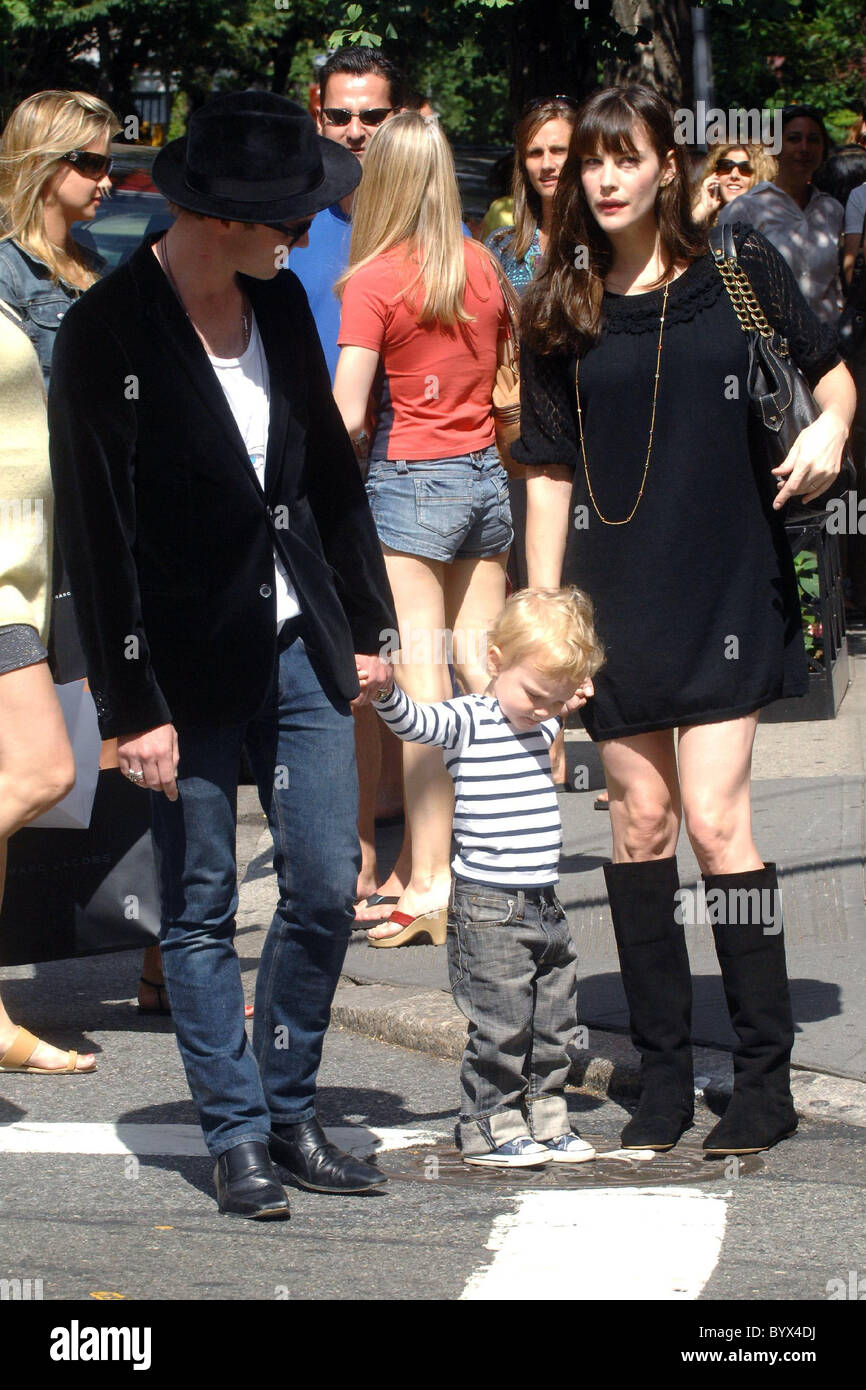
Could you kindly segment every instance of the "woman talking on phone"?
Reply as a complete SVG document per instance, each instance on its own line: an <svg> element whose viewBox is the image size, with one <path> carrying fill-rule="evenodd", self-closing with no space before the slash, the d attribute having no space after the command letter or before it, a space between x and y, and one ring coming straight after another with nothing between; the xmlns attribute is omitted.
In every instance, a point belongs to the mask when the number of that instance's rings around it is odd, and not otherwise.
<svg viewBox="0 0 866 1390"><path fill-rule="evenodd" d="M793 564L779 510L790 496L820 496L837 474L854 403L851 379L839 361L832 334L808 309L784 261L753 228L735 229L739 259L769 320L787 337L792 355L810 381L822 413L800 436L774 477L750 452L747 344L702 230L692 220L688 174L667 103L651 89L636 87L598 91L581 108L557 194L557 214L543 270L525 293L521 360L522 436L514 455L529 466L527 552L531 586L577 585L591 594L608 660L580 717L600 748L609 793L614 858L605 871L633 1039L641 1055L642 1094L621 1139L626 1147L670 1148L692 1123L691 980L679 902L676 848L682 818L706 882L733 910L713 914L712 928L736 1041L733 1094L725 1114L703 1143L709 1156L767 1148L797 1128L788 1076L793 1027L780 913L768 924L753 903L777 902L776 866L764 863L753 841L750 814L750 760L759 709L781 696L805 692L807 677Z"/></svg>
<svg viewBox="0 0 866 1390"><path fill-rule="evenodd" d="M771 179L775 172L775 160L759 145L726 144L712 147L696 175L692 211L694 220L709 227L715 224L721 210L753 187L757 182Z"/></svg>

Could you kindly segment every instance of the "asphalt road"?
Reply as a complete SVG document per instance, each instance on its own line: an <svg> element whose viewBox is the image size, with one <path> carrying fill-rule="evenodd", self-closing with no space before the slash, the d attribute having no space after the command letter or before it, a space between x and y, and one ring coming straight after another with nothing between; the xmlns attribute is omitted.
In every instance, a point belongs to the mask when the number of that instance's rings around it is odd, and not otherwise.
<svg viewBox="0 0 866 1390"><path fill-rule="evenodd" d="M127 953L4 971L4 998L14 1015L58 1043L98 1052L98 1074L79 1078L2 1077L0 1095L0 1301L29 1279L46 1304L67 1301L74 1317L135 1300L164 1306L186 1299L183 1328L198 1328L210 1301L591 1301L591 1325L608 1333L652 1300L665 1301L669 1348L674 1304L717 1325L726 1309L747 1324L778 1304L777 1323L814 1325L818 1314L853 1329L852 1295L866 1297L866 1238L862 1214L866 1159L862 1128L804 1120L797 1137L739 1168L703 1162L698 1145L714 1118L701 1102L694 1132L668 1157L645 1160L613 1158L625 1113L619 1104L571 1092L573 1121L606 1155L585 1167L518 1175L465 1170L453 1150L457 1097L457 1064L332 1027L327 1039L321 1076L320 1113L339 1141L367 1152L375 1146L392 1180L380 1194L342 1199L291 1191L292 1222L265 1226L219 1216L213 1201L212 1161L204 1154L169 1020L139 1017L132 1002L140 957ZM238 948L249 998L267 916L251 900L239 912ZM262 816L251 806L242 817L238 843L241 874L269 875L255 856ZM826 1372L830 1343L820 1353Z"/></svg>
<svg viewBox="0 0 866 1390"><path fill-rule="evenodd" d="M453 1153L456 1088L455 1065L336 1029L328 1037L321 1079L321 1117L327 1126L353 1127L359 1149L384 1144L380 1163L394 1175L380 1195L337 1199L294 1191L290 1224L261 1225L220 1217L213 1202L209 1157L68 1152L75 1143L101 1143L116 1124L145 1126L120 1135L195 1136L195 1120L168 1021L130 1021L128 1028L88 1032L104 1050L98 1075L75 1080L4 1077L0 1121L3 1179L0 1212L1 1278L41 1280L43 1300L410 1300L509 1299L818 1300L866 1273L866 1246L862 1218L866 1160L861 1131L834 1124L804 1123L797 1137L741 1169L705 1163L692 1138L665 1160L606 1159L579 1169L522 1175L467 1173ZM619 1105L572 1093L574 1123L613 1150L625 1115ZM60 1152L10 1153L10 1134L16 1143L60 1147ZM703 1106L694 1136L700 1138L713 1120ZM805 1310L791 1311L788 1321L808 1321Z"/></svg>

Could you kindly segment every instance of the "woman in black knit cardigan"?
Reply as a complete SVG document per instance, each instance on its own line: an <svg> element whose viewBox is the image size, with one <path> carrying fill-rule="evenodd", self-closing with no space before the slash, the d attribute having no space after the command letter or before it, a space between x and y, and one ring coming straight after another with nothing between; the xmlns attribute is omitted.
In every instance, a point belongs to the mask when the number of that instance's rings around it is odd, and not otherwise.
<svg viewBox="0 0 866 1390"><path fill-rule="evenodd" d="M754 847L750 813L750 760L759 709L779 697L805 693L807 676L794 571L779 509L791 496L820 496L836 475L854 407L853 387L828 331L809 310L783 260L753 228L734 229L738 254L767 318L787 338L793 358L809 379L822 412L771 476L749 423L746 341L702 232L692 221L686 165L666 102L648 88L602 90L583 104L556 194L556 219L543 272L525 293L522 322L522 436L513 454L529 468L527 551L530 585L576 584L590 593L609 660L581 717L600 747L610 798L614 861L605 870L633 1040L642 1057L642 1100L622 1135L625 1147L670 1148L692 1123L694 1090L690 1041L691 983L675 854L682 817L704 877L715 942L737 1042L732 1100L703 1146L711 1156L768 1148L797 1127L788 1078L793 1029L775 871Z"/></svg>

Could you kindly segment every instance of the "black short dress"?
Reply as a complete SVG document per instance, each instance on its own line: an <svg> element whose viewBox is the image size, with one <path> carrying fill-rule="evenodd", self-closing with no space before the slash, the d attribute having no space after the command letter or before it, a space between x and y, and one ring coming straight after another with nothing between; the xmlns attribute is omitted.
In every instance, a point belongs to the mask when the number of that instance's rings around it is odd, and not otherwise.
<svg viewBox="0 0 866 1390"><path fill-rule="evenodd" d="M562 464L574 470L571 511L562 580L586 590L594 600L598 632L606 648L607 663L595 678L595 696L581 711L584 724L594 741L739 717L780 697L806 693L807 670L793 563L781 516L770 508L776 489L750 413L746 386L747 342L709 252L670 283L662 349L653 443L643 497L628 525L603 524L590 496L579 440L573 355L540 356L524 348L521 355L521 439L512 447L515 458L528 465ZM601 335L580 361L580 391L587 467L599 512L614 522L628 516L639 493L647 455L663 289L630 296L605 293ZM812 385L839 361L833 332L812 314L784 260L757 230L738 224L733 228L739 256L767 318L787 339L792 356Z"/></svg>

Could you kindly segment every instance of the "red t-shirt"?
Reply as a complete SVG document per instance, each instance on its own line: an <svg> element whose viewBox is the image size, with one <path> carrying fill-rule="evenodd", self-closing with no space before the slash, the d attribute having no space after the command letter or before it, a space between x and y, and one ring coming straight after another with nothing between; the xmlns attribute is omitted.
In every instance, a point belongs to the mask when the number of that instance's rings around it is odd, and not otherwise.
<svg viewBox="0 0 866 1390"><path fill-rule="evenodd" d="M369 458L417 460L447 458L485 449L493 443L492 394L499 338L508 336L508 316L495 272L468 238L463 241L467 280L463 306L473 321L446 327L434 321L420 326L418 316L424 293L422 282L410 292L408 304L401 291L412 283L418 267L407 262L404 245L390 250L356 272L345 285L338 345L368 348L380 353L380 366L371 395L374 419Z"/></svg>

